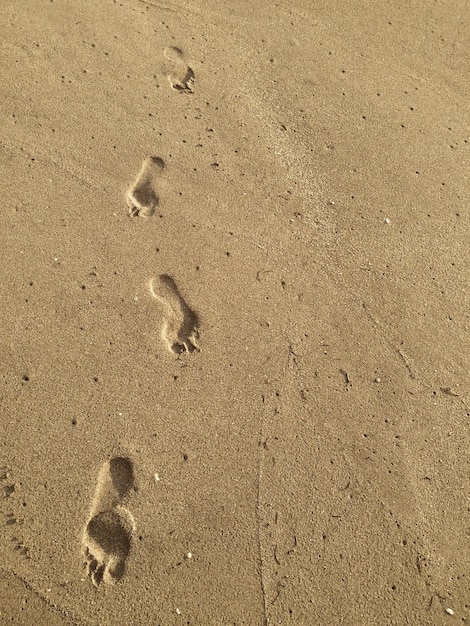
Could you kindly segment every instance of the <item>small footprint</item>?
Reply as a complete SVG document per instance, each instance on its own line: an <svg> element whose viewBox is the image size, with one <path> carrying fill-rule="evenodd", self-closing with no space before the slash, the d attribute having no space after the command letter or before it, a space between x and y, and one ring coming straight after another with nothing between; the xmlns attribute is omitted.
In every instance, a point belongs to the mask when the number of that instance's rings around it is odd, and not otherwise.
<svg viewBox="0 0 470 626"><path fill-rule="evenodd" d="M104 463L99 473L96 491L89 519L82 540L82 545L87 573L93 583L97 588L101 582L108 584L113 584L120 580L124 574L126 561L129 555L132 535L135 529L135 524L132 516L124 505L134 484L133 466L129 459L122 457L116 457Z"/></svg>
<svg viewBox="0 0 470 626"><path fill-rule="evenodd" d="M198 342L199 335L198 328L199 324L197 314L191 310L179 292L174 280L166 274L163 274L158 277L151 280L150 285L151 294L160 302L165 305L167 312L162 329L162 338L172 352L179 354L186 351L188 352L201 351Z"/></svg>
<svg viewBox="0 0 470 626"><path fill-rule="evenodd" d="M158 204L159 199L154 188L154 181L164 168L164 161L158 157L149 157L144 160L141 168L133 184L128 191L126 195L126 201L129 208L129 214L131 217L142 216L149 217L153 215Z"/></svg>
<svg viewBox="0 0 470 626"><path fill-rule="evenodd" d="M17 537L16 536L12 537L11 536L11 541L14 545L14 550L24 557L29 560L31 559L30 552L29 548Z"/></svg>
<svg viewBox="0 0 470 626"><path fill-rule="evenodd" d="M4 521L5 526L9 527L9 532L21 532L20 527L24 525L24 519L20 518L14 511L18 506L18 501L16 497L17 493L17 485L13 480L13 471L7 467L2 467L0 470L0 483L2 483L3 493L3 499L8 500L8 507L11 507L10 511L5 514ZM21 538L15 535L10 537L14 550L27 559L31 559L30 551Z"/></svg>
<svg viewBox="0 0 470 626"><path fill-rule="evenodd" d="M192 69L186 64L182 50L176 47L167 47L164 51L164 55L173 65L173 71L168 75L168 79L172 88L177 91L184 93L194 93L194 89L195 75Z"/></svg>

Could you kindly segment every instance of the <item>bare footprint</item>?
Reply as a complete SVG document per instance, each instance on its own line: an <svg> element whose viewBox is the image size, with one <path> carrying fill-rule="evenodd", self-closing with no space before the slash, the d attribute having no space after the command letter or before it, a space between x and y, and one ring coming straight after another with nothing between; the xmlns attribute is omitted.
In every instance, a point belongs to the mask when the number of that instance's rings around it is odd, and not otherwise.
<svg viewBox="0 0 470 626"><path fill-rule="evenodd" d="M167 47L164 51L164 55L173 65L173 69L168 77L171 87L177 91L184 93L194 93L194 87L195 75L192 69L186 64L182 50L176 47Z"/></svg>
<svg viewBox="0 0 470 626"><path fill-rule="evenodd" d="M198 328L199 324L197 314L191 310L183 298L180 294L175 282L170 276L163 274L158 277L151 280L150 285L151 294L166 307L166 313L162 330L162 338L172 352L179 354L186 351L188 352L201 351L198 342L199 335Z"/></svg>
<svg viewBox="0 0 470 626"><path fill-rule="evenodd" d="M141 168L133 184L128 191L126 195L126 201L129 208L129 214L131 217L142 216L149 217L153 215L158 204L159 200L154 187L155 180L164 168L164 161L158 157L149 157L144 160Z"/></svg>
<svg viewBox="0 0 470 626"><path fill-rule="evenodd" d="M82 545L87 573L93 583L97 588L101 582L108 584L114 584L121 579L124 574L126 561L130 550L132 535L135 529L135 525L132 515L123 505L126 501L130 491L134 484L134 477L132 464L129 459L122 457L116 457L104 463L99 473L96 491L89 519L82 538Z"/></svg>

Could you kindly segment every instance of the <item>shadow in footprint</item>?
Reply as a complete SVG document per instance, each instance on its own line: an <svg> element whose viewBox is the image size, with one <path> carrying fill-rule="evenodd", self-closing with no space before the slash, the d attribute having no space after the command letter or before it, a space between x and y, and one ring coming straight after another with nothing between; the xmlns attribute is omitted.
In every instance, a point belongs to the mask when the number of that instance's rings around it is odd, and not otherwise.
<svg viewBox="0 0 470 626"><path fill-rule="evenodd" d="M189 307L184 299L181 295L175 282L172 277L166 274L162 274L156 278L153 278L150 283L150 290L152 295L166 307L166 313L162 329L162 338L172 352L179 354L186 351L188 352L201 351L198 344L199 334L199 322L197 314Z"/></svg>
<svg viewBox="0 0 470 626"><path fill-rule="evenodd" d="M134 475L132 463L128 458L122 457L114 457L109 462L109 472L113 486L119 498L122 499L129 493L134 484Z"/></svg>
<svg viewBox="0 0 470 626"><path fill-rule="evenodd" d="M134 477L132 464L129 459L122 457L116 457L103 464L98 477L96 492L89 520L84 532L82 541L87 573L93 583L97 588L101 582L108 584L113 584L119 581L124 574L126 562L130 551L132 537L135 527L133 518L129 511L123 505L134 483Z"/></svg>

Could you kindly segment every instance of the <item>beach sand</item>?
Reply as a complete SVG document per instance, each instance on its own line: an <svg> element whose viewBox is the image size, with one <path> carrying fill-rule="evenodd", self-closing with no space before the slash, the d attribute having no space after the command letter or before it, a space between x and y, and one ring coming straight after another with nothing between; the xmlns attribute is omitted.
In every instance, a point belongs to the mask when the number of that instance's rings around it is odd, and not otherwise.
<svg viewBox="0 0 470 626"><path fill-rule="evenodd" d="M468 529L469 373L469 10L465 1L437 2L232 2L208 0L4 0L1 4L2 196L2 411L0 437L0 624L104 626L151 625L436 625L470 622Z"/></svg>

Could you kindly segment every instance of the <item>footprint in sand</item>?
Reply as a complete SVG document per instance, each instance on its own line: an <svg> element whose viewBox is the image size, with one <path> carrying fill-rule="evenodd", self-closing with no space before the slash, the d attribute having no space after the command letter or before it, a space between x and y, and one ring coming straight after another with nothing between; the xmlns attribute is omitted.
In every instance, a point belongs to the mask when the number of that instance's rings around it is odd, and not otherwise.
<svg viewBox="0 0 470 626"><path fill-rule="evenodd" d="M126 195L126 201L129 208L129 214L131 217L142 216L149 217L153 215L157 206L159 201L158 196L154 188L155 180L164 168L164 161L158 157L149 157L144 160L141 168L133 184L128 191Z"/></svg>
<svg viewBox="0 0 470 626"><path fill-rule="evenodd" d="M97 588L101 582L108 584L113 584L120 580L124 574L126 561L129 554L132 535L135 529L135 524L132 516L124 505L134 484L133 466L129 459L122 457L116 457L104 463L99 473L95 496L92 506L89 520L83 534L82 545L87 573L93 583Z"/></svg>
<svg viewBox="0 0 470 626"><path fill-rule="evenodd" d="M193 70L186 64L182 50L176 47L167 47L164 51L164 55L173 65L173 69L167 77L172 88L177 91L184 93L194 93L194 86L195 76Z"/></svg>
<svg viewBox="0 0 470 626"><path fill-rule="evenodd" d="M150 290L152 295L165 306L166 310L161 336L171 351L178 354L185 352L201 351L197 342L199 337L198 328L199 325L198 318L195 312L191 310L181 295L174 281L170 276L163 274L156 278L153 278L150 283Z"/></svg>

